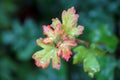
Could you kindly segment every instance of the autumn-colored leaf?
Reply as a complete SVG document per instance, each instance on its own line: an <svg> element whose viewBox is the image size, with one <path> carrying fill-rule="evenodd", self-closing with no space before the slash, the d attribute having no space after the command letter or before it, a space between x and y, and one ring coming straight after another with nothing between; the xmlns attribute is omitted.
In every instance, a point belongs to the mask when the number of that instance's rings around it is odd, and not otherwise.
<svg viewBox="0 0 120 80"><path fill-rule="evenodd" d="M54 68L59 69L60 67L60 59L61 55L64 60L68 61L72 54L71 48L76 46L77 45L75 37L76 37L81 34L83 33L84 27L79 25L77 28L77 24L78 18L79 17L77 13L76 15L76 11L73 6L72 8L71 8L66 11L64 10L62 14L62 24L58 18L53 18L52 20L52 24L50 25L46 25L48 26L44 25L43 28L43 32L45 36L46 34L46 37L45 38L41 38L37 40L37 44L41 47L43 48L43 49L37 52L33 55L33 59L35 59L35 62L38 67L47 68L51 60L52 60L53 69Z"/></svg>
<svg viewBox="0 0 120 80"><path fill-rule="evenodd" d="M57 44L58 50L57 54L58 52L58 56L62 55L62 59L63 58L67 61L68 61L72 54L72 53L71 49L70 51L71 47L75 47L77 45L75 41L70 39L67 39L62 42L60 42Z"/></svg>
<svg viewBox="0 0 120 80"><path fill-rule="evenodd" d="M60 69L60 58L61 57L57 56L56 52L57 54L57 48L53 45L49 44L47 45L42 42L43 41L41 38L37 40L37 44L41 47L43 48L43 49L35 53L32 57L35 61L36 66L41 67L44 69L47 68L50 63L51 59L52 60L53 68Z"/></svg>
<svg viewBox="0 0 120 80"><path fill-rule="evenodd" d="M55 29L53 29L50 25L46 26L44 25L43 27L43 31L44 33L47 37L43 39L43 41L45 44L52 43L50 44L54 43L54 42L60 34L61 30L60 32L60 24L57 24Z"/></svg>
<svg viewBox="0 0 120 80"><path fill-rule="evenodd" d="M82 34L82 33L84 29L84 27L79 25L77 28L77 24L79 15L77 14L76 13L76 9L75 11L74 7L71 8L66 11L64 10L62 13L62 27L67 35L68 35L68 37L73 39L74 38L79 35Z"/></svg>

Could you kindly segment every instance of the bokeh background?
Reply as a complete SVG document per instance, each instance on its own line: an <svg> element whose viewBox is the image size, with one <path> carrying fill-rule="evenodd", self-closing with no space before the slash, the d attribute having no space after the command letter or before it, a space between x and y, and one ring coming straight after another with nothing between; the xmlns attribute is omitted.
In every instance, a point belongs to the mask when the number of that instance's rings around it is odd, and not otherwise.
<svg viewBox="0 0 120 80"><path fill-rule="evenodd" d="M0 80L120 80L120 0L0 0ZM101 66L101 71L95 75L96 76L92 79L88 76L86 72L84 72L82 64L74 65L72 63L72 59L68 62L64 62L66 61L62 60L61 68L60 70L56 70L51 67L51 65L46 69L44 70L35 66L34 61L31 57L36 51L40 49L36 44L36 39L40 37L43 37L42 29L42 25L52 24L51 23L51 19L57 17L61 19L61 14L63 10L66 10L73 6L74 6L80 16L79 19L78 24L85 26L84 34L80 37L79 38L83 40L87 41L91 43L99 43L102 49L107 51L105 55L103 57L99 58L99 62Z"/></svg>

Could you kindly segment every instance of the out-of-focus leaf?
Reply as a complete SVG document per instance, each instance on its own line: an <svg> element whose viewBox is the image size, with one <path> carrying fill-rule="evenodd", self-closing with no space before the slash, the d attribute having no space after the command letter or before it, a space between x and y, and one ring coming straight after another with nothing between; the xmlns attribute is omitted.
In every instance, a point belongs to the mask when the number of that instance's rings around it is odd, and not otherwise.
<svg viewBox="0 0 120 80"><path fill-rule="evenodd" d="M101 43L99 44L104 44L105 45L107 50L113 53L114 52L116 48L118 43L118 39L117 38L110 30L107 25L100 24L99 27L99 28L92 30L89 35L89 40L92 42Z"/></svg>
<svg viewBox="0 0 120 80"><path fill-rule="evenodd" d="M120 71L120 58L117 62L117 65L114 71L115 71L114 75L114 79L116 80L120 80L120 75L119 77Z"/></svg>
<svg viewBox="0 0 120 80"><path fill-rule="evenodd" d="M3 8L4 11L6 12L10 12L10 13L14 12L17 8L13 1L11 0L12 1L8 0L3 0L5 1L1 1L0 5L1 3L0 7Z"/></svg>
<svg viewBox="0 0 120 80"><path fill-rule="evenodd" d="M6 31L4 32L3 32L1 36L2 38L2 42L7 45L10 44L14 43L15 35L14 37L13 33L8 31L9 32Z"/></svg>
<svg viewBox="0 0 120 80"><path fill-rule="evenodd" d="M17 69L15 62L10 59L12 58L6 57L1 57L0 60L0 79L9 80L7 79L12 80L13 80L13 77L10 76L12 76L11 71L16 71Z"/></svg>
<svg viewBox="0 0 120 80"><path fill-rule="evenodd" d="M74 55L73 60L74 65L75 64L81 62L83 62L83 64L85 72L89 72L88 73L90 77L94 77L94 74L99 71L100 71L100 67L98 62L96 58L96 56L104 53L104 51L103 51L98 48L97 48L96 44L91 44L90 48L88 49L82 46L80 46L76 47L73 51L76 53L78 53Z"/></svg>
<svg viewBox="0 0 120 80"><path fill-rule="evenodd" d="M120 69L120 58L117 63L118 68Z"/></svg>
<svg viewBox="0 0 120 80"><path fill-rule="evenodd" d="M28 45L25 46L24 49L20 50L18 53L18 55L17 55L20 60L29 60L34 52L36 48L36 42L35 44L34 40L30 40L32 41L29 41Z"/></svg>
<svg viewBox="0 0 120 80"><path fill-rule="evenodd" d="M99 60L101 68L101 71L97 74L96 79L97 80L114 80L114 72L116 65L116 61L114 57L110 56L102 55L103 56L99 56Z"/></svg>
<svg viewBox="0 0 120 80"><path fill-rule="evenodd" d="M4 31L2 34L2 40L4 44L7 44L12 45L12 49L18 53L16 54L18 58L18 59L23 60L27 60L31 59L31 57L36 48L35 44L36 45L35 41L39 34L40 36L42 35L38 33L38 31L36 23L31 19L27 19L24 24L25 25L21 25L19 21L17 20L13 22L12 29L11 31Z"/></svg>
<svg viewBox="0 0 120 80"><path fill-rule="evenodd" d="M11 26L11 19L12 21L11 16L12 14L11 13L15 12L17 8L17 6L14 6L16 5L12 2L14 1L6 0L2 0L4 1L0 1L0 28L5 27L9 27L10 24Z"/></svg>

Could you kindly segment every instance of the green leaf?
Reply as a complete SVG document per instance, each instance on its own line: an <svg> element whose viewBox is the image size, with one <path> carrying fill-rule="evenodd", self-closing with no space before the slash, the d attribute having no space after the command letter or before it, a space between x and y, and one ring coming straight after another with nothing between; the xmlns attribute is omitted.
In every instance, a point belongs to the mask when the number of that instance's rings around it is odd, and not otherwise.
<svg viewBox="0 0 120 80"><path fill-rule="evenodd" d="M105 53L106 51L100 49L98 44L94 43L93 43L90 45L90 49L89 49L92 54L93 52L95 56L97 56Z"/></svg>
<svg viewBox="0 0 120 80"><path fill-rule="evenodd" d="M76 47L73 51L76 53L78 53L74 55L73 60L74 65L75 64L81 62L79 63L83 63L85 73L86 72L88 72L89 76L93 78L95 73L100 71L100 66L96 58L96 56L100 55L101 54L105 53L105 52L99 49L97 45L98 44L92 44L91 43L90 48L85 48L84 46L80 46Z"/></svg>
<svg viewBox="0 0 120 80"><path fill-rule="evenodd" d="M93 54L87 54L87 56L85 58L83 62L84 70L86 72L88 72L89 76L93 78L95 73L100 71L100 66L96 58Z"/></svg>
<svg viewBox="0 0 120 80"><path fill-rule="evenodd" d="M73 64L78 64L76 63L82 62L86 55L86 48L82 46L80 46L76 47L73 51L76 53L77 53L79 54L75 54L73 58Z"/></svg>

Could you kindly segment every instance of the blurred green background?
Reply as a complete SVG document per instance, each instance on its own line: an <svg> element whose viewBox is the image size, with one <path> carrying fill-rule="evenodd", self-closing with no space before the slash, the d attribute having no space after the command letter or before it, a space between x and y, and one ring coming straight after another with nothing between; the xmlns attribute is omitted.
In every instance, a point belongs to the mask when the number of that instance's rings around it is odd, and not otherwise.
<svg viewBox="0 0 120 80"><path fill-rule="evenodd" d="M120 0L0 0L0 80L120 80ZM66 61L62 60L61 69L59 70L52 69L51 65L46 69L44 70L35 66L34 61L31 57L36 51L40 49L36 44L36 39L40 37L43 37L42 29L42 25L52 24L51 23L51 19L57 17L61 19L61 14L63 10L66 10L73 6L74 6L78 13L80 17L79 18L78 24L85 26L84 34L78 38L87 41L91 43L98 43L101 49L105 50L107 51L106 55L100 56L98 58L99 62L101 66L101 71L97 73L93 79L91 79L83 69L83 65L82 64L74 65L72 63L72 59L68 62L64 62Z"/></svg>

